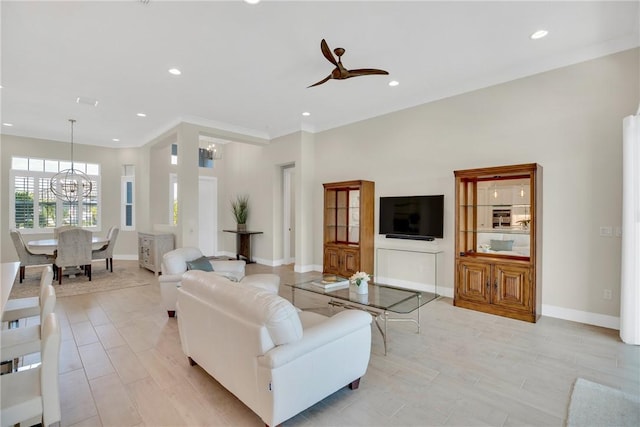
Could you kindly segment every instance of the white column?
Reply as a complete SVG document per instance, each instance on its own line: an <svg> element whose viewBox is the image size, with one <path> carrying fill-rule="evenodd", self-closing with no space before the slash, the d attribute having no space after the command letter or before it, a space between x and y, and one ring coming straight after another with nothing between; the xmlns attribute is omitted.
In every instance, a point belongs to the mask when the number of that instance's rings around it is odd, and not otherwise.
<svg viewBox="0 0 640 427"><path fill-rule="evenodd" d="M623 122L623 200L622 219L622 258L621 291L620 336L623 341L628 344L640 345L640 116L627 116Z"/></svg>

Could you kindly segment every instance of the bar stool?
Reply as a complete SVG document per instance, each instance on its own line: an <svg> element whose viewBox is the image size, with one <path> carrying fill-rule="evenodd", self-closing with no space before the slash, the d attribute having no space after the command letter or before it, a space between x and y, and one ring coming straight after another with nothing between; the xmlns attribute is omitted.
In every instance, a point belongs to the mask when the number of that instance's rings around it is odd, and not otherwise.
<svg viewBox="0 0 640 427"><path fill-rule="evenodd" d="M41 302L44 294L48 286L53 284L53 270L51 266L46 266L41 275L40 288L40 292L39 297L34 297L11 299L6 302L4 311L2 314L2 322L10 322L26 318L40 315L41 307Z"/></svg>
<svg viewBox="0 0 640 427"><path fill-rule="evenodd" d="M0 331L0 361L11 361L11 372L15 371L17 367L15 362L22 356L38 352L41 350L41 339L43 335L43 330L44 324L41 320L41 324L27 327L4 330ZM46 319L48 315L54 311L56 302L56 296L54 287L50 284L46 289L44 296L40 314L41 319Z"/></svg>
<svg viewBox="0 0 640 427"><path fill-rule="evenodd" d="M0 376L0 393L2 397L0 405L2 427L12 426L19 423L30 425L41 423L46 427L61 421L61 416L58 375L59 371L59 358L61 335L60 326L55 313L50 313L43 321L43 329L41 344L42 364L35 368Z"/></svg>

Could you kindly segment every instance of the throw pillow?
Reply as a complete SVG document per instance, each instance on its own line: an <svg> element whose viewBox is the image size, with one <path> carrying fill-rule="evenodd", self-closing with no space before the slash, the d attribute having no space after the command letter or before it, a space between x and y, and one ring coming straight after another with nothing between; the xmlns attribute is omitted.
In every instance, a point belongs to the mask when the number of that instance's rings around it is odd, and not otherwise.
<svg viewBox="0 0 640 427"><path fill-rule="evenodd" d="M196 270L209 271L213 271L213 268L211 264L207 258L203 256L197 259L190 261L186 262L187 266L187 270Z"/></svg>
<svg viewBox="0 0 640 427"><path fill-rule="evenodd" d="M512 251L514 240L490 240L490 246L491 250L496 251Z"/></svg>

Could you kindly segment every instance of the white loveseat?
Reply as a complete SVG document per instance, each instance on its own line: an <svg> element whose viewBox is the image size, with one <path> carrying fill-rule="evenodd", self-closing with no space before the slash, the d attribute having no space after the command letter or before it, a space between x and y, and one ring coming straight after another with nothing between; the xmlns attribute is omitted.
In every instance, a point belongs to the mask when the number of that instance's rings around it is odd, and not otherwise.
<svg viewBox="0 0 640 427"><path fill-rule="evenodd" d="M159 281L161 296L169 317L174 317L177 297L177 290L181 284L182 275L189 269L187 263L197 260L203 257L202 253L198 248L192 247L184 247L164 253L161 269L162 274L159 277ZM278 293L280 281L280 277L275 274L254 274L245 276L245 260L208 260L215 273L230 278L231 280L266 289L276 294Z"/></svg>
<svg viewBox="0 0 640 427"><path fill-rule="evenodd" d="M263 289L231 282L224 277L201 271L190 271L184 274L177 301L178 325L182 348L192 365L198 364L260 417L267 426L276 426L347 385L355 389L367 369L371 346L371 314L358 310L345 310L329 318L316 313L297 310L288 300Z"/></svg>

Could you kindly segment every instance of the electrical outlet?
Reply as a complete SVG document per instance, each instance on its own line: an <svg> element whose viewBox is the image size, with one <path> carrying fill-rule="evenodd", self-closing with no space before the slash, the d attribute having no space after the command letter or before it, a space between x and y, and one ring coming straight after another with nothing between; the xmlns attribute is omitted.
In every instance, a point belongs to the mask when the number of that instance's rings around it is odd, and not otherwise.
<svg viewBox="0 0 640 427"><path fill-rule="evenodd" d="M604 289L603 292L603 298L606 300L611 300L612 298L612 290L608 289Z"/></svg>
<svg viewBox="0 0 640 427"><path fill-rule="evenodd" d="M611 226L604 226L600 227L600 236L607 237L611 237L613 232L613 231Z"/></svg>

